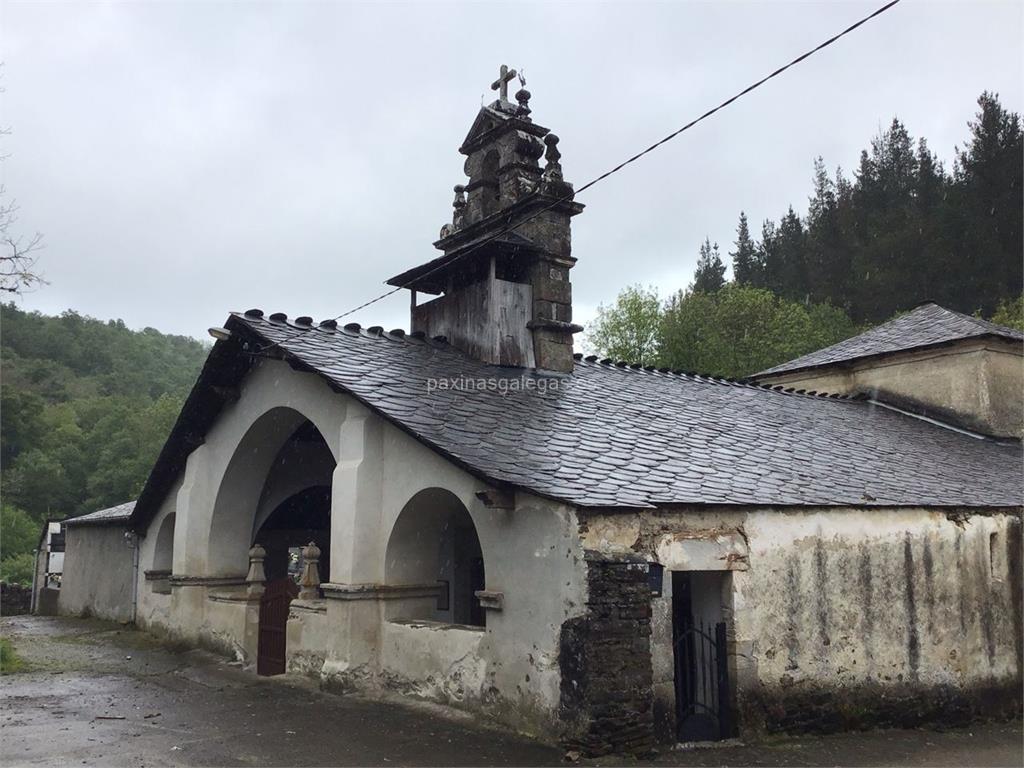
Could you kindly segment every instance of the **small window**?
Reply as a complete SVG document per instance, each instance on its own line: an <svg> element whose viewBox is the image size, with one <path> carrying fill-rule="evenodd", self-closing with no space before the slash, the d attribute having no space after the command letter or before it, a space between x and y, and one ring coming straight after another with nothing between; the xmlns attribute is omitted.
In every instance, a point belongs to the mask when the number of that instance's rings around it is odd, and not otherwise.
<svg viewBox="0 0 1024 768"><path fill-rule="evenodd" d="M664 566L658 563L650 563L648 569L649 584L652 596L658 597L662 596L664 575Z"/></svg>
<svg viewBox="0 0 1024 768"><path fill-rule="evenodd" d="M1000 537L998 532L992 532L989 537L989 546L990 578L994 581L1001 581L1003 573L1006 573L1006 564L1003 556L1004 548L1000 546Z"/></svg>

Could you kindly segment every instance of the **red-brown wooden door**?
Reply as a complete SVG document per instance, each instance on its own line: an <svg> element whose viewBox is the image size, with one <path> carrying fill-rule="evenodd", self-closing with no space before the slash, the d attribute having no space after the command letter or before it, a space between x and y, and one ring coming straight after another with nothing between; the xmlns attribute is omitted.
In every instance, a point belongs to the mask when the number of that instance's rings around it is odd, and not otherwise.
<svg viewBox="0 0 1024 768"><path fill-rule="evenodd" d="M266 676L284 673L286 664L286 630L290 604L299 592L298 586L289 576L267 584L260 602L257 665L257 674Z"/></svg>

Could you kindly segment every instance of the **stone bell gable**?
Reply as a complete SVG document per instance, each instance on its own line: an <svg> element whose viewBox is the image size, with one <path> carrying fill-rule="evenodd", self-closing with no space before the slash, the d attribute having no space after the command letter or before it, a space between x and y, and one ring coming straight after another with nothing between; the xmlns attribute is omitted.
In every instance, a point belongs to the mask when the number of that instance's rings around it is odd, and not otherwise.
<svg viewBox="0 0 1024 768"><path fill-rule="evenodd" d="M459 150L466 157L465 170L469 183L456 185L452 221L442 226L440 239L433 244L445 255L390 279L387 283L412 290L411 329L431 337L444 336L457 348L486 363L567 373L573 370L573 334L583 329L572 322L572 296L569 271L576 262L571 253L570 219L584 208L573 200L573 187L563 179L557 135L533 122L529 105L530 93L523 88L515 94L516 104L507 99L507 85L516 72L503 67L500 79L491 86L500 93L498 100L481 108ZM439 297L417 305L417 293L433 294Z"/></svg>

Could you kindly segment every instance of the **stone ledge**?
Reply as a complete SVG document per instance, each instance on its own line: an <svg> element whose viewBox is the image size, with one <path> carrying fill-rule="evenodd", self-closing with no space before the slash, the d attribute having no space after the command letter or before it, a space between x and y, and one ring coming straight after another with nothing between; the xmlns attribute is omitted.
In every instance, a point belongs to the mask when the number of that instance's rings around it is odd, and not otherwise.
<svg viewBox="0 0 1024 768"><path fill-rule="evenodd" d="M320 586L326 599L347 600L387 600L424 597L437 597L440 592L440 586L431 584L393 585L379 584L352 584L322 583Z"/></svg>
<svg viewBox="0 0 1024 768"><path fill-rule="evenodd" d="M212 602L231 603L250 603L257 604L261 601L259 596L250 596L243 592L238 593L211 593L207 595L207 599Z"/></svg>
<svg viewBox="0 0 1024 768"><path fill-rule="evenodd" d="M322 599L306 600L295 598L290 605L290 610L307 613L325 614L327 609L326 600Z"/></svg>
<svg viewBox="0 0 1024 768"><path fill-rule="evenodd" d="M457 631L467 631L481 634L486 632L486 628L481 626L444 622L431 620L409 619L393 619L386 622L390 624L419 629L438 631L454 630Z"/></svg>
<svg viewBox="0 0 1024 768"><path fill-rule="evenodd" d="M487 610L503 611L504 593L499 591L478 590L473 593L478 599L481 607Z"/></svg>
<svg viewBox="0 0 1024 768"><path fill-rule="evenodd" d="M172 587L215 586L237 586L247 584L245 575L239 576L224 576L214 577L202 576L180 575L171 574L168 578Z"/></svg>

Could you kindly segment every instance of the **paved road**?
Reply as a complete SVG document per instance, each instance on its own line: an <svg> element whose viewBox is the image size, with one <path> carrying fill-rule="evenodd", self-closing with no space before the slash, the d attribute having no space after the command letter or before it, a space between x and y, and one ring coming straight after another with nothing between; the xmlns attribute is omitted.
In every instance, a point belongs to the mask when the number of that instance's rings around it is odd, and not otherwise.
<svg viewBox="0 0 1024 768"><path fill-rule="evenodd" d="M306 678L259 678L205 652L169 649L143 633L96 621L13 616L0 621L0 632L13 641L27 669L0 678L3 708L0 718L0 765L198 766L453 765L562 765L560 750L480 725L468 716L444 714L437 707L322 693ZM786 740L764 745L665 751L653 761L658 765L756 766L801 765L1022 766L1020 722L951 732L893 731Z"/></svg>

